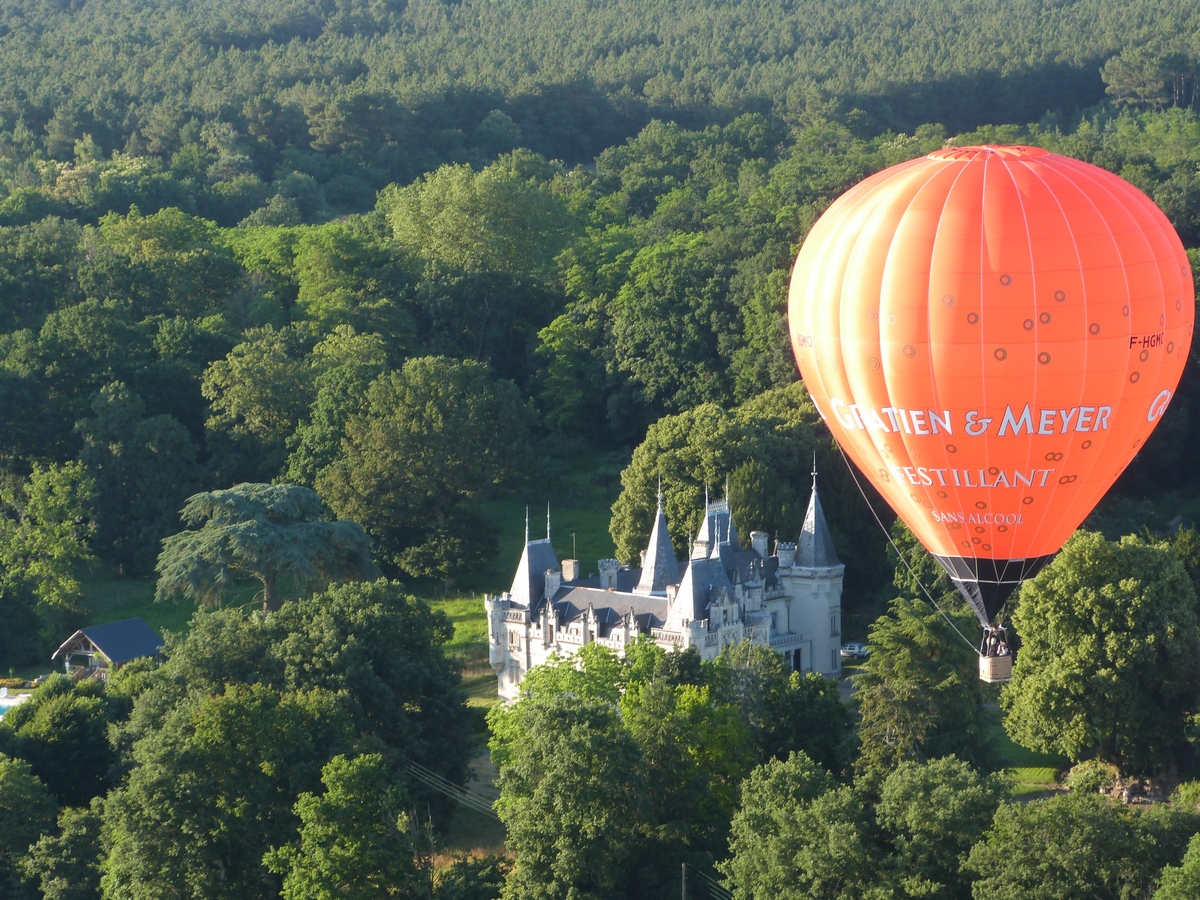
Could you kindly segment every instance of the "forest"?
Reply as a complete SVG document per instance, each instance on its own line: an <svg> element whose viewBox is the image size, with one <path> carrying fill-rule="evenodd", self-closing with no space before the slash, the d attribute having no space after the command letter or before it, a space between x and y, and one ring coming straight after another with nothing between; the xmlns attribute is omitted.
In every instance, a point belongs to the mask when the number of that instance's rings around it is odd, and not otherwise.
<svg viewBox="0 0 1200 900"><path fill-rule="evenodd" d="M1162 425L1058 560L1005 608L1028 665L1003 692L979 685L953 625L974 634L947 579L924 557L916 570L949 615L941 617L888 544L798 378L785 327L787 278L801 242L830 201L873 172L946 146L1032 144L1115 171L1162 207L1200 270L1200 9L1163 0L737 0L490 0L198 0L16 0L0 8L0 617L0 684L17 691L72 630L96 621L90 587L157 579L157 601L186 611L159 661L127 665L106 684L52 677L0 719L0 896L19 898L286 897L603 898L675 896L691 870L695 896L860 898L1185 897L1200 893L1200 690L1196 596L1200 567L1200 378L1194 353ZM622 660L599 653L531 673L527 696L509 707L468 707L453 624L437 601L504 561L494 502L546 504L584 484L598 487L611 553L634 566L650 529L659 478L676 548L697 531L706 491L727 491L739 528L798 534L815 456L832 537L846 566L845 603L873 647L847 706L830 683L789 673L745 648L712 664L642 646ZM484 747L499 770L495 809L507 832L503 855L450 858L437 850ZM1071 773L1048 797L1021 803L997 744ZM895 524L895 546L920 557L910 533ZM1049 611L1066 597L1076 608L1067 621Z"/></svg>

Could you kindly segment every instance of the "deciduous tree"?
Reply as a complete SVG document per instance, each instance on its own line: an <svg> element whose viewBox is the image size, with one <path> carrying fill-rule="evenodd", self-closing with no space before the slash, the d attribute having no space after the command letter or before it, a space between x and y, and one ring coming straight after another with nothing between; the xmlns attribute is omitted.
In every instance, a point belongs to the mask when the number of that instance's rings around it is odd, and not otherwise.
<svg viewBox="0 0 1200 900"><path fill-rule="evenodd" d="M1074 761L1093 754L1120 767L1144 771L1168 764L1183 745L1185 717L1195 706L1198 678L1194 663L1200 651L1194 589L1188 574L1171 549L1131 536L1112 544L1096 533L1079 532L1066 543L1057 558L1036 578L1024 585L1013 622L1022 642L1012 681L1001 696L1006 728L1015 741L1031 748L1063 753Z"/></svg>
<svg viewBox="0 0 1200 900"><path fill-rule="evenodd" d="M494 380L482 364L437 357L407 360L402 370L385 373L369 388L367 413L349 419L340 458L322 472L317 488L340 515L361 522L380 543L381 553L414 575L436 575L446 578L487 558L491 549L489 535L474 513L472 504L525 474L530 456L529 414L512 382Z"/></svg>
<svg viewBox="0 0 1200 900"><path fill-rule="evenodd" d="M279 886L263 864L264 853L291 840L298 823L291 810L300 794L318 789L322 765L335 754L349 750L354 740L346 699L322 690L282 693L261 685L231 685L213 697L193 692L167 712L160 726L146 733L133 747L134 767L120 788L109 795L105 807L105 827L112 839L102 878L104 896L118 898L176 897L185 900L245 900L278 896Z"/></svg>
<svg viewBox="0 0 1200 900"><path fill-rule="evenodd" d="M1186 853L1178 866L1169 865L1163 868L1159 877L1159 887L1153 896L1153 900L1189 900L1200 895L1200 835L1194 835L1189 842Z"/></svg>
<svg viewBox="0 0 1200 900"><path fill-rule="evenodd" d="M252 469L267 479L277 473L285 458L285 442L305 415L312 398L312 371L303 358L311 346L310 336L302 329L293 325L279 330L270 325L246 331L241 342L223 359L214 361L205 371L201 387L204 398L211 403L206 426L211 430L249 448L245 451L255 456Z"/></svg>
<svg viewBox="0 0 1200 900"><path fill-rule="evenodd" d="M552 260L570 238L573 223L565 205L550 189L545 177L532 179L527 172L532 162L541 162L533 168L545 168L545 164L527 151L516 151L476 174L466 165L444 166L414 184L385 192L380 199L380 207L386 211L397 240L424 258L439 260L464 270L508 272L514 275L548 277Z"/></svg>
<svg viewBox="0 0 1200 900"><path fill-rule="evenodd" d="M27 876L38 885L43 900L96 900L100 895L101 862L103 853L102 824L103 801L96 797L88 807L66 807L59 813L57 833L45 833L30 848L23 865Z"/></svg>
<svg viewBox="0 0 1200 900"><path fill-rule="evenodd" d="M621 724L615 706L585 699L562 696L532 702L523 719L529 739L516 743L500 773L501 797L496 806L507 828L507 843L515 856L515 866L507 880L503 896L512 900L547 900L568 896L582 900L599 900L624 895L633 887L635 875L632 865L647 834L649 815L639 747Z"/></svg>
<svg viewBox="0 0 1200 900"><path fill-rule="evenodd" d="M927 763L903 762L883 781L880 799L875 808L877 822L887 831L892 853L887 862L892 882L903 897L937 900L970 900L972 880L961 870L972 847L992 824L993 818L1005 792L1002 780L996 776L983 776L955 757L945 757Z"/></svg>
<svg viewBox="0 0 1200 900"><path fill-rule="evenodd" d="M742 804L731 823L730 858L719 866L736 900L772 897L788 900L853 900L869 896L877 875L878 853L869 841L869 820L865 809L850 787L843 787L800 751L783 760L772 760L752 772L742 785Z"/></svg>
<svg viewBox="0 0 1200 900"><path fill-rule="evenodd" d="M1097 896L1118 897L1150 896L1161 867L1178 862L1198 824L1196 814L1158 805L1144 812L1101 795L1073 793L1027 804L1004 804L997 812L993 825L971 852L966 869L976 876L972 889L975 900L1091 900Z"/></svg>
<svg viewBox="0 0 1200 900"><path fill-rule="evenodd" d="M5 896L20 900L33 900L37 890L25 874L24 861L31 845L54 827L56 807L45 787L24 760L11 758L0 752L0 884Z"/></svg>
<svg viewBox="0 0 1200 900"><path fill-rule="evenodd" d="M83 682L75 686L66 675L56 674L40 686L27 700L0 719L0 747L29 761L34 772L63 806L85 806L92 798L105 792L114 758L108 740L108 725L117 718L123 704L107 697L103 682Z"/></svg>
<svg viewBox="0 0 1200 900"><path fill-rule="evenodd" d="M79 578L82 567L93 560L88 543L92 528L89 513L95 484L78 462L44 468L35 465L28 479L0 490L0 605L7 625L0 634L2 657L22 664L40 656L54 640L61 639L63 629L82 612L82 588Z"/></svg>
<svg viewBox="0 0 1200 900"><path fill-rule="evenodd" d="M366 754L352 758L340 755L327 762L321 771L322 793L301 793L293 809L300 823L298 841L270 850L263 859L268 868L283 877L283 900L380 900L384 898L417 896L419 888L408 831L410 818L403 812L403 798L380 754Z"/></svg>
<svg viewBox="0 0 1200 900"><path fill-rule="evenodd" d="M91 405L94 416L75 425L85 444L79 458L95 479L96 541L105 556L136 573L151 570L160 541L177 527L179 506L199 486L200 470L196 463L196 449L185 427L171 415L145 417L145 404L120 381L103 387Z"/></svg>

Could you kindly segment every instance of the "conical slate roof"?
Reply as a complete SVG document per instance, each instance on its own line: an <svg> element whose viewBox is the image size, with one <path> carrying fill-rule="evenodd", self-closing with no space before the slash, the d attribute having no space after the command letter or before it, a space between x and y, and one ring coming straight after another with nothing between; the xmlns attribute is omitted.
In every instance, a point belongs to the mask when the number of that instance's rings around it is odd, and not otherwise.
<svg viewBox="0 0 1200 900"><path fill-rule="evenodd" d="M526 510L525 545L510 591L510 597L516 603L531 609L538 605L544 596L546 580L544 575L548 569L559 569L560 567L549 536L549 510L547 514L547 535L545 539L530 541L529 536L528 510Z"/></svg>
<svg viewBox="0 0 1200 900"><path fill-rule="evenodd" d="M816 481L814 471L813 486L809 504L798 544L795 563L796 567L811 568L824 568L842 565L836 554L817 492Z"/></svg>
<svg viewBox="0 0 1200 900"><path fill-rule="evenodd" d="M662 494L659 490L657 513L644 559L640 578L635 591L639 593L658 594L665 593L667 585L678 583L678 566L662 504Z"/></svg>

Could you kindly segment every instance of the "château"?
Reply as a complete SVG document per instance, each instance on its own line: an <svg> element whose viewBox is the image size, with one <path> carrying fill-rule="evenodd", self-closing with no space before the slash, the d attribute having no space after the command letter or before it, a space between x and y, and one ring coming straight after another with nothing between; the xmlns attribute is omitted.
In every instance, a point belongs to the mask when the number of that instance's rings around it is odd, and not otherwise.
<svg viewBox="0 0 1200 900"><path fill-rule="evenodd" d="M537 541L527 538L510 591L486 598L490 665L497 675L499 696L506 701L516 700L524 673L555 655L571 655L593 641L623 654L627 644L645 634L666 650L696 649L704 660L714 659L726 645L746 640L776 650L790 669L833 677L840 673L841 594L845 567L837 557L818 496L814 472L812 492L798 543L776 541L775 552L769 554L769 534L751 530L749 547L742 546L726 499L706 503L706 514L686 560L677 560L659 492L657 512L639 570L609 558L598 561L598 574L582 577L577 559L557 560L549 535Z"/></svg>

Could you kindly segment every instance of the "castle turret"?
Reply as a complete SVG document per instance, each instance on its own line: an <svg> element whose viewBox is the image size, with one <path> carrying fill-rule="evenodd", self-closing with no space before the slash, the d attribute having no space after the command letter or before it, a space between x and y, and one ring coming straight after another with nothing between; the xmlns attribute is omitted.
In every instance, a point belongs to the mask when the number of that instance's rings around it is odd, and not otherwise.
<svg viewBox="0 0 1200 900"><path fill-rule="evenodd" d="M505 628L504 624L505 612L509 604L505 598L485 596L485 607L487 618L489 653L489 665L497 675L505 669L505 661L504 654Z"/></svg>
<svg viewBox="0 0 1200 900"><path fill-rule="evenodd" d="M664 595L668 584L678 583L678 564L668 530L668 526L663 508L663 498L660 484L658 493L656 517L652 529L648 546L643 555L643 566L636 592L657 595Z"/></svg>
<svg viewBox="0 0 1200 900"><path fill-rule="evenodd" d="M617 577L620 570L620 564L618 560L614 559L600 559L598 563L599 577L601 589L615 589L617 586Z"/></svg>
<svg viewBox="0 0 1200 900"><path fill-rule="evenodd" d="M805 568L828 568L842 565L836 554L817 492L816 479L816 472L814 467L812 489L809 504L801 532L795 565Z"/></svg>

